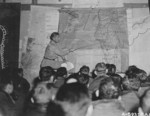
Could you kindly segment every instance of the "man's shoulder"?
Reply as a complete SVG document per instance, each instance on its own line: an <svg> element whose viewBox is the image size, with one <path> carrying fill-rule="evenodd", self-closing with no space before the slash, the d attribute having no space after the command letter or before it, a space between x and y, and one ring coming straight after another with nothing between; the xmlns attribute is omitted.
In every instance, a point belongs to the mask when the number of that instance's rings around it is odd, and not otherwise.
<svg viewBox="0 0 150 116"><path fill-rule="evenodd" d="M97 116L105 114L105 116L111 116L109 115L114 116L120 116L122 113L123 112L125 111L124 108L118 99L111 99L109 100L105 99L103 100L99 100L94 102L93 105L93 115L91 116Z"/></svg>
<svg viewBox="0 0 150 116"><path fill-rule="evenodd" d="M7 93L6 93L2 91L0 91L0 98L5 98L7 97ZM0 100L1 100L2 99L0 99Z"/></svg>

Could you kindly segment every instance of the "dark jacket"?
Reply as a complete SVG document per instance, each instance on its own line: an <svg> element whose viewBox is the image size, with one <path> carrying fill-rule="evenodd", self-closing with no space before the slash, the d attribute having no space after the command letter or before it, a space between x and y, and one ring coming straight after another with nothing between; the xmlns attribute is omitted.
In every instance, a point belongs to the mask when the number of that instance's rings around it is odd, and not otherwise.
<svg viewBox="0 0 150 116"><path fill-rule="evenodd" d="M0 93L0 107L2 107L6 113L6 116L16 116L17 112L16 114L15 105L15 104L13 100L10 96L10 95L5 92L1 90Z"/></svg>
<svg viewBox="0 0 150 116"><path fill-rule="evenodd" d="M13 80L14 88L15 90L22 93L27 94L29 92L30 86L29 82L24 78L22 77L17 77Z"/></svg>
<svg viewBox="0 0 150 116"><path fill-rule="evenodd" d="M32 104L32 106L30 105L27 110L24 114L23 116L45 116L46 114L46 106L43 106L39 104Z"/></svg>

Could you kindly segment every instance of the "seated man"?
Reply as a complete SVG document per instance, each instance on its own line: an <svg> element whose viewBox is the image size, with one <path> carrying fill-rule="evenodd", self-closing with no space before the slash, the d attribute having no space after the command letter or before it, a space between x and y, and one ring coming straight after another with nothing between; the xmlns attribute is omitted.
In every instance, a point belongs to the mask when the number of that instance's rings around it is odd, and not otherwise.
<svg viewBox="0 0 150 116"><path fill-rule="evenodd" d="M0 83L0 107L5 111L6 115L7 116L17 116L17 112L15 106L15 102L12 97L11 94L12 94L14 89L12 80L10 74L10 72L6 69L4 69L0 75L1 78Z"/></svg>
<svg viewBox="0 0 150 116"><path fill-rule="evenodd" d="M36 86L36 84L40 83L38 82L52 83L53 83L54 75L55 73L53 69L51 68L53 67L47 66L43 67L42 66L39 72L39 77L36 77L33 82L33 85Z"/></svg>
<svg viewBox="0 0 150 116"><path fill-rule="evenodd" d="M53 84L49 83L40 82L40 84L39 82L33 90L33 93L30 99L30 102L29 100L27 105L26 103L25 113L24 113L25 115L23 116L45 116L46 114L48 103L52 100L54 95L56 94L54 93L53 92Z"/></svg>
<svg viewBox="0 0 150 116"><path fill-rule="evenodd" d="M29 92L30 86L29 82L23 77L23 69L22 68L18 68L14 70L14 75L13 80L14 90L18 91L16 92L22 92L20 93L27 94Z"/></svg>
<svg viewBox="0 0 150 116"><path fill-rule="evenodd" d="M99 89L97 93L99 98L99 100L93 102L93 107L94 107L93 111L92 116L101 116L105 115L106 116L121 116L124 111L124 109L120 101L120 96L119 98L120 92L119 85L118 85L114 82L112 78L104 78L101 82L99 86Z"/></svg>
<svg viewBox="0 0 150 116"><path fill-rule="evenodd" d="M65 82L65 80L67 77L67 69L65 67L61 67L59 68L58 68L56 73L54 83L57 88L61 87Z"/></svg>
<svg viewBox="0 0 150 116"><path fill-rule="evenodd" d="M50 41L46 48L45 53L43 59L41 63L41 67L49 66L53 68L53 69L57 69L61 67L64 62L68 65L71 63L66 63L66 59L65 57L70 51L71 50L61 48L60 43L60 38L61 40L59 33L57 32L53 32L50 37Z"/></svg>
<svg viewBox="0 0 150 116"><path fill-rule="evenodd" d="M147 74L144 70L140 69L137 67L133 65L131 67L130 65L125 73L128 78L134 78L132 77L137 78L143 83L140 84L144 84L147 80Z"/></svg>
<svg viewBox="0 0 150 116"><path fill-rule="evenodd" d="M85 116L87 115L87 111L90 105L90 101L87 88L84 85L77 82L75 83L71 83L65 84L59 88L58 92L56 96L56 100L58 104L59 103L62 107L64 111L66 114L66 116Z"/></svg>
<svg viewBox="0 0 150 116"><path fill-rule="evenodd" d="M88 67L89 66L83 65L80 69L78 73L80 76L80 74L84 74L89 75L90 71L90 68Z"/></svg>
<svg viewBox="0 0 150 116"><path fill-rule="evenodd" d="M138 91L140 87L140 81L139 79L135 77L131 78L126 77L123 79L122 86L123 89L121 99L122 97L122 102L124 105L126 111L129 112L138 112L136 111L139 105L139 98Z"/></svg>
<svg viewBox="0 0 150 116"><path fill-rule="evenodd" d="M89 85L89 90L90 94L91 94L97 90L98 90L100 83L103 78L106 78L110 76L106 75L106 67L105 63L101 62L102 63L98 63L95 67L94 75L95 74L96 74L96 78L94 78L94 79Z"/></svg>
<svg viewBox="0 0 150 116"><path fill-rule="evenodd" d="M116 73L116 66L113 64L109 64L108 68L107 66L108 73L107 71L107 75L111 75Z"/></svg>

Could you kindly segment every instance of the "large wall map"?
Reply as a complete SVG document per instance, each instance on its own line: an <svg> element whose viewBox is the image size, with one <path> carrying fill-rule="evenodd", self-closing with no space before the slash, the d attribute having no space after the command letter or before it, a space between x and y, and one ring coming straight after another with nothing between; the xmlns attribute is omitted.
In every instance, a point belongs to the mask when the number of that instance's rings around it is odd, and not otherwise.
<svg viewBox="0 0 150 116"><path fill-rule="evenodd" d="M127 24L126 9L124 8L104 8L100 9L64 9L60 10L59 32L62 33L62 46L67 48L70 49L74 49L75 57L76 55L76 60L74 61L80 61L80 65L84 65L86 59L86 63L91 62L91 67L97 63L102 61L108 63L112 63L116 64L119 68L118 71L123 71L127 68L129 59L128 56L128 46L129 48L128 37ZM79 51L80 51L80 55L81 57L81 53L84 57L85 50L90 50L88 55L93 55L92 59L89 61L89 59L87 58L81 58L81 62L78 56ZM78 66L78 62L75 62L76 66ZM81 64L81 63L83 59L85 59L84 60L83 64ZM96 55L95 52L96 52L98 53ZM94 55L93 53L95 50ZM86 54L87 56L87 51Z"/></svg>

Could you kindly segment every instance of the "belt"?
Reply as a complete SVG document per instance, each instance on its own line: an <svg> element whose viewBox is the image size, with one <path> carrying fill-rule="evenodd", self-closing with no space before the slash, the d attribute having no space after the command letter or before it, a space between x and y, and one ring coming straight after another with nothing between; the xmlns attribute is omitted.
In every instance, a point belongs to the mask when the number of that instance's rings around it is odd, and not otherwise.
<svg viewBox="0 0 150 116"><path fill-rule="evenodd" d="M55 61L57 59L52 59L45 57L43 58L49 60L54 60Z"/></svg>

